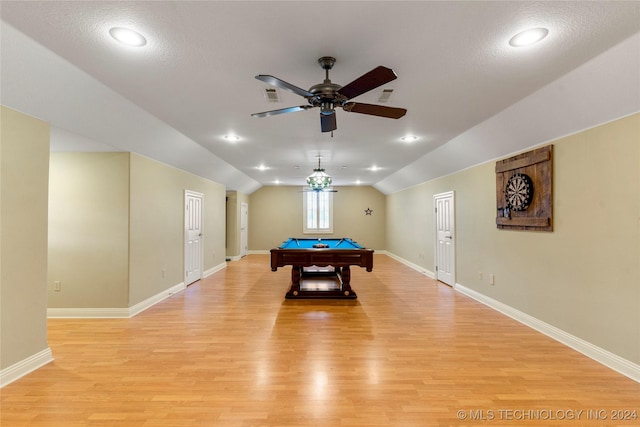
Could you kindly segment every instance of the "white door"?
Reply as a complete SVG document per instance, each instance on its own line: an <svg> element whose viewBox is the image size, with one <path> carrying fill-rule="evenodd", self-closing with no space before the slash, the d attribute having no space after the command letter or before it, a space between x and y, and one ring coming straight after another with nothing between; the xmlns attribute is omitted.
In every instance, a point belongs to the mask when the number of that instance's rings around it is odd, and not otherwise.
<svg viewBox="0 0 640 427"><path fill-rule="evenodd" d="M434 195L436 236L435 259L435 278L451 286L455 286L455 216L454 191Z"/></svg>
<svg viewBox="0 0 640 427"><path fill-rule="evenodd" d="M240 256L243 257L247 255L248 251L248 239L247 235L248 219L248 203L241 203L241 218L240 223L241 221L240 230Z"/></svg>
<svg viewBox="0 0 640 427"><path fill-rule="evenodd" d="M184 253L185 277L184 282L185 286L190 284L202 278L203 258L203 238L202 234L203 226L203 203L204 195L202 194L186 190L185 193L185 249Z"/></svg>

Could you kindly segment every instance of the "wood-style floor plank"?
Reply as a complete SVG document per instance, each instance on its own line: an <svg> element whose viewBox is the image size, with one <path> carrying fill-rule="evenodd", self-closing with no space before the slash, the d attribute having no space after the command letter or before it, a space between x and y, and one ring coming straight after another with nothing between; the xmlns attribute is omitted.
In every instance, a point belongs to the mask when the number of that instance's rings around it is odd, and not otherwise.
<svg viewBox="0 0 640 427"><path fill-rule="evenodd" d="M268 255L250 255L131 319L49 319L49 343L56 361L1 389L1 425L5 427L86 426L131 427L190 426L321 427L359 426L376 427L445 426L640 426L640 384L633 381L383 255L375 255L374 271L352 268L352 285L358 296L358 300L284 300L290 278L289 267L271 273ZM636 411L636 419L613 420L617 410Z"/></svg>

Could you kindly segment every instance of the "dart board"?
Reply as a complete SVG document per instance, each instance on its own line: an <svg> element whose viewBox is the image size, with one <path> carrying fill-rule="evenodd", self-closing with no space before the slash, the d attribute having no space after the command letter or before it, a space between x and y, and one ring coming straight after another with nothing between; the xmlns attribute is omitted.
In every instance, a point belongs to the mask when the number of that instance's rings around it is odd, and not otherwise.
<svg viewBox="0 0 640 427"><path fill-rule="evenodd" d="M533 185L529 176L521 173L516 173L508 179L505 190L506 203L511 210L516 211L522 211L527 209L532 201L533 193Z"/></svg>
<svg viewBox="0 0 640 427"><path fill-rule="evenodd" d="M553 196L552 192L553 176L553 145L548 145L501 160L497 161L495 166L496 180L496 224L498 229L537 231L553 231Z"/></svg>

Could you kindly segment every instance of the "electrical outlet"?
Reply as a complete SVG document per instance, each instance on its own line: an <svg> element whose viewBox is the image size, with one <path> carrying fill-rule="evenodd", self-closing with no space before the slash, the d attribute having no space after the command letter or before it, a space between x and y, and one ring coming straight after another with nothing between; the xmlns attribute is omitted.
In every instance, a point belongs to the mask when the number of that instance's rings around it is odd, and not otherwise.
<svg viewBox="0 0 640 427"><path fill-rule="evenodd" d="M61 290L61 281L54 281L54 291L56 292L60 292Z"/></svg>
<svg viewBox="0 0 640 427"><path fill-rule="evenodd" d="M495 275L493 274L489 274L489 284L493 286L494 284L495 286Z"/></svg>

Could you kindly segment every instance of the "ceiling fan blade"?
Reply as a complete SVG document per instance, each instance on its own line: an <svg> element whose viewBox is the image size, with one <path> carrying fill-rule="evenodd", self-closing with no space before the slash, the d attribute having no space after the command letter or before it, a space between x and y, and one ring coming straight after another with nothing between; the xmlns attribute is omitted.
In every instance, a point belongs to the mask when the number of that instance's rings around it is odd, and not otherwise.
<svg viewBox="0 0 640 427"><path fill-rule="evenodd" d="M379 105L361 103L349 102L344 105L343 108L345 111L358 113L382 117L397 119L402 117L406 114L407 110L403 108L398 108Z"/></svg>
<svg viewBox="0 0 640 427"><path fill-rule="evenodd" d="M336 116L335 111L331 114L327 115L321 113L320 115L321 119L321 128L322 132L329 132L337 129L337 127Z"/></svg>
<svg viewBox="0 0 640 427"><path fill-rule="evenodd" d="M293 112L301 111L306 110L313 107L309 105L299 106L291 107L275 110L268 111L264 112L251 114L252 117L267 117L275 115Z"/></svg>
<svg viewBox="0 0 640 427"><path fill-rule="evenodd" d="M339 89L337 92L343 95L348 99L351 99L382 85L396 79L398 77L392 69L382 66L375 67L376 68L361 76L355 80Z"/></svg>
<svg viewBox="0 0 640 427"><path fill-rule="evenodd" d="M289 91L304 97L313 97L314 95L310 92L270 75L256 75L255 78L273 86Z"/></svg>

